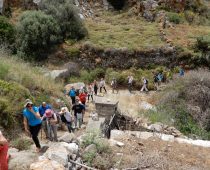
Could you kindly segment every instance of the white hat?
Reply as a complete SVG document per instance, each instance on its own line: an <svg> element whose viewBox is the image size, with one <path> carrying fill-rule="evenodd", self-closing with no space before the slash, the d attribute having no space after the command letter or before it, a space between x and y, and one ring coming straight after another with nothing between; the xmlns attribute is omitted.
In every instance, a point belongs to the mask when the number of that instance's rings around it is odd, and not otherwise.
<svg viewBox="0 0 210 170"><path fill-rule="evenodd" d="M33 104L31 100L30 99L26 99L24 106L25 107L27 107L28 104L32 104L31 105Z"/></svg>

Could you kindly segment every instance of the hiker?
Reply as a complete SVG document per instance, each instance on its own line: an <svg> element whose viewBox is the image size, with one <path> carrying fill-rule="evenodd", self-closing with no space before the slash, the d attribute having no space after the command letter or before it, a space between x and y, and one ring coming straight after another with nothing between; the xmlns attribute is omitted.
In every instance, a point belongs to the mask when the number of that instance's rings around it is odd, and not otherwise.
<svg viewBox="0 0 210 170"><path fill-rule="evenodd" d="M88 92L88 103L90 98L91 97L93 103L93 88L91 84L88 86L87 94Z"/></svg>
<svg viewBox="0 0 210 170"><path fill-rule="evenodd" d="M72 101L72 105L73 104L75 103L76 91L74 87L75 86L72 86L69 92L69 95Z"/></svg>
<svg viewBox="0 0 210 170"><path fill-rule="evenodd" d="M148 85L148 80L147 79L143 77L142 80L143 81L143 85L141 89L141 93L142 92L145 90L147 93L148 91L147 87Z"/></svg>
<svg viewBox="0 0 210 170"><path fill-rule="evenodd" d="M3 135L1 131L0 132L0 170L8 170L8 142L4 136Z"/></svg>
<svg viewBox="0 0 210 170"><path fill-rule="evenodd" d="M159 76L155 73L153 73L153 79L155 90L158 90L158 77L156 76Z"/></svg>
<svg viewBox="0 0 210 170"><path fill-rule="evenodd" d="M179 76L182 77L183 77L185 73L183 67L181 66L179 70Z"/></svg>
<svg viewBox="0 0 210 170"><path fill-rule="evenodd" d="M160 71L157 76L158 80L158 84L160 87L162 80L163 82L163 75Z"/></svg>
<svg viewBox="0 0 210 170"><path fill-rule="evenodd" d="M38 134L41 128L42 124L41 117L40 115L37 107L33 105L32 101L29 99L27 99L24 105L24 109L23 112L24 119L23 124L24 122L24 127L26 134L31 135L34 142L36 146L36 152L40 152L41 148L41 146L38 138Z"/></svg>
<svg viewBox="0 0 210 170"><path fill-rule="evenodd" d="M98 88L98 84L96 80L94 80L93 86L94 90L94 94L97 95Z"/></svg>
<svg viewBox="0 0 210 170"><path fill-rule="evenodd" d="M86 100L87 94L83 91L85 90L81 90L79 95L79 99L81 102L81 103L85 105L86 104Z"/></svg>
<svg viewBox="0 0 210 170"><path fill-rule="evenodd" d="M52 111L54 110L48 109L45 112L45 113L42 118L43 119L41 120L46 119L47 127L48 134L49 138L50 141L54 141L56 142L58 141L57 136L57 131L58 125L57 127L58 120L56 115L57 114Z"/></svg>
<svg viewBox="0 0 210 170"><path fill-rule="evenodd" d="M39 113L42 118L43 116L44 115L46 110L48 109L52 109L51 105L47 104L46 102L42 102L42 105L39 106ZM42 120L42 127L44 131L46 138L49 139L48 133L49 135L47 125L46 118L45 118L43 119Z"/></svg>
<svg viewBox="0 0 210 170"><path fill-rule="evenodd" d="M100 93L102 93L102 87L104 90L106 94L107 92L107 91L105 87L105 81L102 77L101 80L99 84L100 88Z"/></svg>
<svg viewBox="0 0 210 170"><path fill-rule="evenodd" d="M112 92L113 94L115 89L118 94L117 86L117 83L116 78L113 78L111 82Z"/></svg>
<svg viewBox="0 0 210 170"><path fill-rule="evenodd" d="M74 132L74 128L72 126L73 118L70 112L69 112L67 107L62 107L61 110L62 111L58 113L61 115L61 119L63 123L65 123L67 127L69 132L72 133L70 132Z"/></svg>
<svg viewBox="0 0 210 170"><path fill-rule="evenodd" d="M129 75L131 76L128 76L128 89L130 93L131 93L133 81L133 76Z"/></svg>
<svg viewBox="0 0 210 170"><path fill-rule="evenodd" d="M80 102L79 104L79 98L76 98L76 100L75 104L72 108L73 112L74 110L74 115L75 127L77 127L77 122L79 122L79 127L80 129L82 124L85 111L85 109L84 104L83 106Z"/></svg>

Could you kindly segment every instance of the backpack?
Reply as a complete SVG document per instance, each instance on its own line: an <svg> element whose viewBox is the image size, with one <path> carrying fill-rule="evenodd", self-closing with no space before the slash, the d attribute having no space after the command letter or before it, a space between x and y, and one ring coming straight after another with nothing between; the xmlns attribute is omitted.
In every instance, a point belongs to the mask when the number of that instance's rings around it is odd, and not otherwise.
<svg viewBox="0 0 210 170"><path fill-rule="evenodd" d="M56 124L60 124L61 120L61 116L57 113L55 111L55 113L57 120ZM50 119L54 117L52 115L52 117Z"/></svg>
<svg viewBox="0 0 210 170"><path fill-rule="evenodd" d="M146 84L148 84L148 80L146 78Z"/></svg>

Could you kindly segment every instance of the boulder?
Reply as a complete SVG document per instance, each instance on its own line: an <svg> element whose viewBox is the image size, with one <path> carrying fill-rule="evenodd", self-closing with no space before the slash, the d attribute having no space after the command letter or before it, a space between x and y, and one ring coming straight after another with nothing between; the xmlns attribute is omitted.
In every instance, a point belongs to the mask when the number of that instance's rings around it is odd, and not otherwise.
<svg viewBox="0 0 210 170"><path fill-rule="evenodd" d="M30 151L25 151L15 152L17 151L12 149L13 151L10 150L9 153L11 156L9 163L9 170L24 170L29 169L30 165L34 162L37 161L38 156L37 155L37 154Z"/></svg>
<svg viewBox="0 0 210 170"><path fill-rule="evenodd" d="M75 135L73 133L65 132L67 133L63 133L65 134L59 138L58 139L59 142L64 142L69 143L73 140L75 139Z"/></svg>
<svg viewBox="0 0 210 170"><path fill-rule="evenodd" d="M109 142L111 146L117 146L121 147L125 146L125 144L116 140L112 139L109 139Z"/></svg>
<svg viewBox="0 0 210 170"><path fill-rule="evenodd" d="M65 170L65 167L61 164L55 161L51 160L45 160L37 162L31 164L30 166L30 170Z"/></svg>
<svg viewBox="0 0 210 170"><path fill-rule="evenodd" d="M68 155L69 153L67 149L64 145L63 143L65 142L59 143L60 142L53 144L52 144L43 156L44 156L49 159L52 160L56 161L63 165L64 166L66 166L68 162Z"/></svg>
<svg viewBox="0 0 210 170"><path fill-rule="evenodd" d="M148 129L156 132L162 132L163 130L163 124L158 122L159 123L151 124L152 125L148 126Z"/></svg>
<svg viewBox="0 0 210 170"><path fill-rule="evenodd" d="M69 143L61 142L60 145L66 148L66 149L69 153L70 154L77 154L79 150L79 146L75 143Z"/></svg>

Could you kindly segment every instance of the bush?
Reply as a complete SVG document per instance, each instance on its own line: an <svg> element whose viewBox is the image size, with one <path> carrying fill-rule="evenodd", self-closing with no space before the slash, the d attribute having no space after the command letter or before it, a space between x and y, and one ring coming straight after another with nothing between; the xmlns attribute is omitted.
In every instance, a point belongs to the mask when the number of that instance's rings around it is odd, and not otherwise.
<svg viewBox="0 0 210 170"><path fill-rule="evenodd" d="M180 24L182 21L183 20L181 16L177 13L172 12L168 12L167 15L168 18L170 22L172 22L176 24Z"/></svg>
<svg viewBox="0 0 210 170"><path fill-rule="evenodd" d="M6 17L0 16L0 43L5 43L12 44L14 43L15 31L14 27L9 21Z"/></svg>
<svg viewBox="0 0 210 170"><path fill-rule="evenodd" d="M168 124L172 124L176 127L183 133L186 135L196 135L204 139L209 139L210 129L210 106L209 102L210 94L209 92L210 88L210 73L206 71L193 71L185 75L185 77L178 79L170 84L170 86L161 94L160 101L157 108L157 113L154 114L156 115L160 113L165 116L168 112L168 116L166 117L163 116L163 120L168 121ZM160 119L157 120L161 121Z"/></svg>
<svg viewBox="0 0 210 170"><path fill-rule="evenodd" d="M54 18L59 24L62 34L63 39L67 38L76 39L80 39L84 38L87 34L87 31L82 21L79 16L75 6L74 5L72 0L42 0L40 4L39 3L39 8L47 14L53 16Z"/></svg>
<svg viewBox="0 0 210 170"><path fill-rule="evenodd" d="M209 50L210 52L210 35L202 37L198 37L195 45L195 49L203 52L204 53L208 52Z"/></svg>
<svg viewBox="0 0 210 170"><path fill-rule="evenodd" d="M54 45L58 43L60 39L59 35L60 31L58 24L53 18L52 16L47 15L40 11L28 11L23 13L20 17L19 21L16 28L17 30L17 48L19 52L24 54L28 56L32 56L36 59L45 59L46 57L46 52Z"/></svg>
<svg viewBox="0 0 210 170"><path fill-rule="evenodd" d="M191 11L188 10L184 12L186 20L191 24L191 22L192 24L195 18L195 13Z"/></svg>

